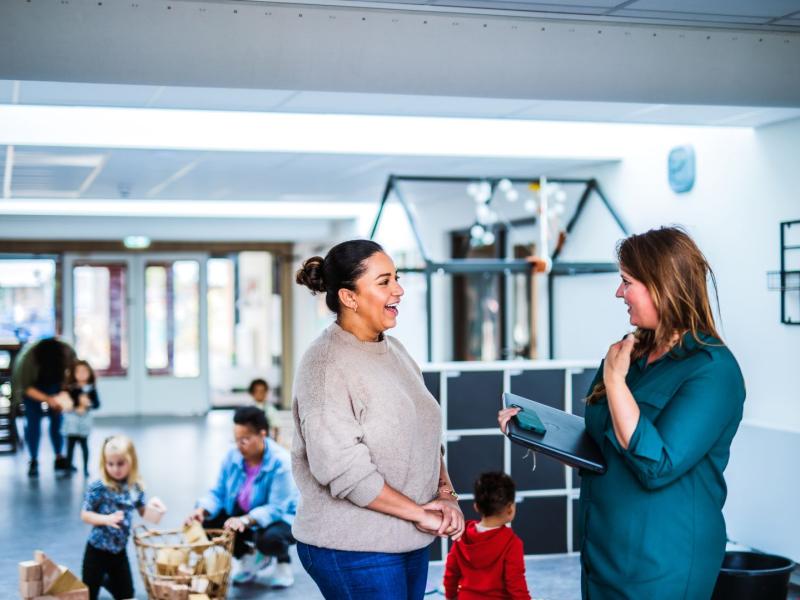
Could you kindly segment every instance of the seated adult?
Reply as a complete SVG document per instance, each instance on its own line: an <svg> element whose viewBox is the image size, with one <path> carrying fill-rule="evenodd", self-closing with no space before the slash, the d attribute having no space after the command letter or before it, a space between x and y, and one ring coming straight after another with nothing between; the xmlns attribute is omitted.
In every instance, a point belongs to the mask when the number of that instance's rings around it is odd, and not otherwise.
<svg viewBox="0 0 800 600"><path fill-rule="evenodd" d="M198 520L207 529L225 528L235 532L234 555L239 565L232 579L235 584L253 581L261 570L269 565L274 556L278 561L269 580L272 587L288 587L294 583L288 547L296 542L291 533L291 526L295 516L298 494L291 472L290 458L287 451L268 438L269 427L264 411L253 405L236 409L233 420L236 446L230 449L223 461L216 486L197 501L195 510L186 521Z"/></svg>

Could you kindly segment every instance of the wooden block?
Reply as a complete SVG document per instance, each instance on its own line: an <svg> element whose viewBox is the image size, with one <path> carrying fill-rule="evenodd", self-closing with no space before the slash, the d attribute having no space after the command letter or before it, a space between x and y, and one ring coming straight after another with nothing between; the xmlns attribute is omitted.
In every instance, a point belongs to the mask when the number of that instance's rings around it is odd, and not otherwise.
<svg viewBox="0 0 800 600"><path fill-rule="evenodd" d="M42 577L42 571L40 563L33 561L24 561L19 563L19 578L20 582L41 581Z"/></svg>
<svg viewBox="0 0 800 600"><path fill-rule="evenodd" d="M225 550L217 548L211 548L204 553L207 577L213 584L221 585L230 568L231 562L231 555Z"/></svg>
<svg viewBox="0 0 800 600"><path fill-rule="evenodd" d="M171 591L170 589L172 585L170 581L163 580L161 581L155 580L157 581L151 581L152 594L154 595L157 600L170 600Z"/></svg>
<svg viewBox="0 0 800 600"><path fill-rule="evenodd" d="M54 595L61 595L68 593L78 592L88 588L67 568L62 565L58 566L60 573L58 578L49 585L45 587L43 582L44 591L49 594Z"/></svg>
<svg viewBox="0 0 800 600"><path fill-rule="evenodd" d="M145 508L142 518L154 524L158 524L166 512L166 507L160 499L154 497L150 499Z"/></svg>
<svg viewBox="0 0 800 600"><path fill-rule="evenodd" d="M196 576L192 578L190 587L192 592L195 592L199 594L205 594L208 590L210 584L209 580L205 577L200 576Z"/></svg>
<svg viewBox="0 0 800 600"><path fill-rule="evenodd" d="M203 593L190 593L189 596L188 600L210 600L210 598L207 594Z"/></svg>
<svg viewBox="0 0 800 600"><path fill-rule="evenodd" d="M182 584L171 584L170 589L170 600L188 600L190 589L188 585Z"/></svg>
<svg viewBox="0 0 800 600"><path fill-rule="evenodd" d="M40 563L44 562L47 558L46 554L43 551L39 550L35 550L34 553L34 558L35 562Z"/></svg>
<svg viewBox="0 0 800 600"><path fill-rule="evenodd" d="M159 510L154 507L147 505L142 516L143 519L153 524L158 524L161 520L165 512Z"/></svg>
<svg viewBox="0 0 800 600"><path fill-rule="evenodd" d="M179 566L188 562L188 553L176 548L161 548L156 555L156 570L159 575L173 576L177 575Z"/></svg>
<svg viewBox="0 0 800 600"><path fill-rule="evenodd" d="M43 592L41 579L37 580L19 581L20 596L25 599L32 598L36 596L40 596Z"/></svg>
<svg viewBox="0 0 800 600"><path fill-rule="evenodd" d="M201 524L197 521L193 521L190 525L183 527L183 532L189 544L204 543L208 543L209 541L206 533Z"/></svg>
<svg viewBox="0 0 800 600"><path fill-rule="evenodd" d="M55 596L60 600L89 600L90 597L88 588L85 587L81 589L76 589L64 592L59 593Z"/></svg>
<svg viewBox="0 0 800 600"><path fill-rule="evenodd" d="M49 559L45 557L41 562L43 591L49 594L51 586L61 577L62 572L58 565Z"/></svg>

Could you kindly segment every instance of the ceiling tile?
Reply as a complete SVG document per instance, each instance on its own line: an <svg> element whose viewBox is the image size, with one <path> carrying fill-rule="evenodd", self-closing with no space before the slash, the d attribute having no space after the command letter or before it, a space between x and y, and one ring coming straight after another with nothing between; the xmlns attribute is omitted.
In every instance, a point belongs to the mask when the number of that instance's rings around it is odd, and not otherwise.
<svg viewBox="0 0 800 600"><path fill-rule="evenodd" d="M14 81L10 80L0 80L0 104L8 104L12 103L13 95Z"/></svg>
<svg viewBox="0 0 800 600"><path fill-rule="evenodd" d="M647 19L658 23L667 22L674 24L702 25L709 24L745 24L761 25L772 17L764 16L726 15L693 13L689 12L645 10L624 9L610 15L616 17L629 17L639 19Z"/></svg>
<svg viewBox="0 0 800 600"><path fill-rule="evenodd" d="M153 86L105 84L61 82L21 81L19 103L28 104L80 106L113 106L138 107L145 106L148 100L158 88Z"/></svg>
<svg viewBox="0 0 800 600"><path fill-rule="evenodd" d="M325 112L349 114L376 114L410 116L490 117L504 116L531 106L531 100L468 98L379 94L362 94L327 92L302 92L288 101L280 107L280 111L293 112Z"/></svg>
<svg viewBox="0 0 800 600"><path fill-rule="evenodd" d="M637 10L645 10L657 12L676 12L725 16L757 16L769 18L781 17L800 10L800 0L774 0L764 1L742 0L638 0L628 7ZM615 11L614 15L621 14Z"/></svg>
<svg viewBox="0 0 800 600"><path fill-rule="evenodd" d="M235 89L191 87L163 87L148 105L155 108L174 108L204 110L260 111L276 110L274 109L297 92L285 90Z"/></svg>
<svg viewBox="0 0 800 600"><path fill-rule="evenodd" d="M529 2L525 0L432 0L431 4L439 6L456 7L489 10L511 10L546 13L556 13L578 15L598 15L603 14L617 3L604 0L578 5L571 3L555 3Z"/></svg>
<svg viewBox="0 0 800 600"><path fill-rule="evenodd" d="M622 121L631 113L652 106L647 104L624 103L579 102L561 101L540 101L526 109L510 116L514 118L545 120L590 121L606 121L617 122Z"/></svg>

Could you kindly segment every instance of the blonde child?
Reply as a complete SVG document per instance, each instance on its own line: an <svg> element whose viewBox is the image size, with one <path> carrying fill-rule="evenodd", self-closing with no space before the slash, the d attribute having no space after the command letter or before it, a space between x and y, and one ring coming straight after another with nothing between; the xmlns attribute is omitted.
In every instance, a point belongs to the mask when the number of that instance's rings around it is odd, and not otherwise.
<svg viewBox="0 0 800 600"><path fill-rule="evenodd" d="M101 586L105 587L116 600L132 598L134 594L131 571L126 551L134 510L143 516L145 509L145 497L143 484L138 471L138 463L135 449L131 440L122 435L108 437L103 443L100 459L100 479L88 484L80 519L93 526L86 547L83 562L82 579L89 589L91 600L96 600ZM163 507L159 500L154 497L149 504Z"/></svg>
<svg viewBox="0 0 800 600"><path fill-rule="evenodd" d="M464 534L451 548L446 561L444 581L446 599L481 600L489 598L516 600L530 600L530 595L526 584L523 545L522 540L507 526L513 521L515 514L515 486L513 481L506 473L493 472L481 474L474 486L474 508L482 517L480 521L467 521Z"/></svg>
<svg viewBox="0 0 800 600"><path fill-rule="evenodd" d="M74 451L76 443L81 446L83 457L84 475L88 476L89 453L88 448L88 439L92 425L92 416L90 412L100 407L99 397L96 388L96 376L90 364L83 359L75 362L70 371L68 382L68 390L71 400L71 404L62 416L61 434L67 438L67 452L66 459L70 472L77 471L73 464Z"/></svg>

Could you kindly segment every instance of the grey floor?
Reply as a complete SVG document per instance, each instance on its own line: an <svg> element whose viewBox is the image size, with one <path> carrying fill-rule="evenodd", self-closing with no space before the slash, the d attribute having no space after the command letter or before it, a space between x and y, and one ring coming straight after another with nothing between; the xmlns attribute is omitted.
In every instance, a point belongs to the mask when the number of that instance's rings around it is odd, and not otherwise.
<svg viewBox="0 0 800 600"><path fill-rule="evenodd" d="M56 477L52 469L52 450L48 439L44 439L40 451L41 474L38 480L29 480L26 475L28 457L24 452L0 456L0 599L17 597L17 562L31 558L34 549L41 549L79 574L83 551L89 527L80 521L79 514L85 483L84 476ZM139 455L140 467L149 494L159 496L170 509L159 527L177 527L192 508L195 498L213 484L221 458L232 440L231 411L214 411L204 418L146 418L98 419L90 441L92 455L91 478L97 475L97 450L102 438L114 433L124 433L133 439ZM572 600L580 597L578 559L574 555L527 560L528 585L535 599ZM286 590L270 590L261 582L231 589L230 598L322 598L315 585L295 559L296 585ZM441 583L442 566L431 565L427 584L431 598L444 597L435 592ZM147 598L136 570L134 548L130 543L128 552L135 575L137 598Z"/></svg>

